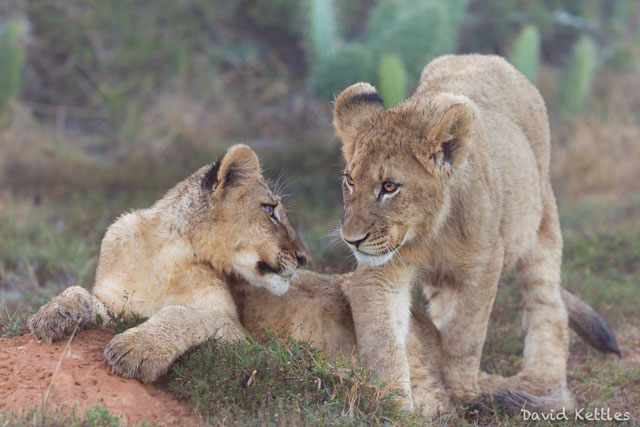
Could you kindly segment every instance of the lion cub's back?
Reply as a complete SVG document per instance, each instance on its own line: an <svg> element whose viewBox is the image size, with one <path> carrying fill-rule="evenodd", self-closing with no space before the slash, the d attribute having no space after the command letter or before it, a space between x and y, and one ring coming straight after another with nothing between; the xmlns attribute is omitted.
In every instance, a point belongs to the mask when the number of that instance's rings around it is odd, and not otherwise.
<svg viewBox="0 0 640 427"><path fill-rule="evenodd" d="M505 248L505 265L510 265L535 243L544 205L553 199L548 181L549 177L550 136L547 114L543 99L535 87L528 79L505 60L497 56L471 55L451 56L438 58L427 65L423 71L416 96L433 97L440 93L446 92L467 97L475 104L481 125L486 134L474 140L476 155L488 164L487 174L491 177L487 182L493 182L491 191L500 195L500 232Z"/></svg>
<svg viewBox="0 0 640 427"><path fill-rule="evenodd" d="M249 288L242 304L241 323L253 335L260 336L263 329L275 332L281 337L289 337L310 342L326 354L341 354L348 357L353 351L356 344L355 331L347 300L341 289L341 284L349 275L324 275L300 269L291 281L290 289L283 296L275 296L266 290L257 288Z"/></svg>
<svg viewBox="0 0 640 427"><path fill-rule="evenodd" d="M447 92L467 96L481 109L486 119L496 121L507 119L518 127L525 136L533 152L542 183L548 176L550 148L550 137L547 111L542 97L537 89L523 74L501 57L492 55L446 55L433 60L423 70L416 94L440 92Z"/></svg>

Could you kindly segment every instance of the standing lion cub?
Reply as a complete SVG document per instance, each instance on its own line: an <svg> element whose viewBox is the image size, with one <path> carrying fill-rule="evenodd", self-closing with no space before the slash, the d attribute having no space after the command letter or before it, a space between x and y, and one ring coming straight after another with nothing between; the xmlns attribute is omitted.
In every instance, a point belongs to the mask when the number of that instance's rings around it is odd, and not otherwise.
<svg viewBox="0 0 640 427"><path fill-rule="evenodd" d="M547 114L542 96L526 77L501 58L495 56L467 55L439 57L424 68L415 94L387 111L374 87L365 83L353 84L338 96L334 110L334 125L343 143L342 150L346 163L343 182L344 212L341 234L360 263L347 288L361 359L380 375L401 381L410 397L410 371L406 352L410 313L410 288L419 277L430 304L430 313L441 335L444 383L455 401L467 401L478 395L480 359L499 279L503 272L515 267L524 298L524 327L527 331L521 372L512 378L482 376L482 388L519 391L505 395L514 407L535 407L533 396L541 397L542 410L572 405L572 398L567 388L568 318L560 287L562 243L556 203L549 179L550 136Z"/></svg>
<svg viewBox="0 0 640 427"><path fill-rule="evenodd" d="M59 340L72 333L77 324L82 330L103 323L115 314L135 314L150 318L146 322L115 336L104 351L104 358L114 373L146 382L153 381L166 372L174 360L189 348L210 338L222 338L233 341L244 338L244 334L229 284L229 276L239 276L250 285L264 288L278 296L285 292L296 269L305 264L307 256L305 248L291 225L278 197L272 192L262 176L256 154L247 145L235 145L213 165L203 167L172 189L150 208L131 212L122 216L108 228L102 243L93 294L78 286L70 287L39 310L29 321L30 330L37 338L48 342Z"/></svg>

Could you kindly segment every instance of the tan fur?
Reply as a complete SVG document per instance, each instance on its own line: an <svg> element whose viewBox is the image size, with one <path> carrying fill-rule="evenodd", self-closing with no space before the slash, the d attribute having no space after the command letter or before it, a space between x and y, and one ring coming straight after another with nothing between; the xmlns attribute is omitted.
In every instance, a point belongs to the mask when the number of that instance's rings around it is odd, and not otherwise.
<svg viewBox="0 0 640 427"><path fill-rule="evenodd" d="M539 92L525 77L503 59L491 55L442 56L426 66L415 94L392 109L385 110L371 85L360 83L347 88L336 100L333 122L342 141L346 164L343 188L345 206L342 235L360 262L347 288L361 355L365 363L382 376L402 380L409 394L410 373L406 347L409 313L407 295L413 282L420 280L429 299L431 314L441 336L444 380L454 401L468 401L479 393L478 377L481 353L498 281L502 272L515 266L524 296L524 326L527 331L522 369L514 378L483 382L489 392L514 387L529 394L554 396L553 408L572 405L572 399L566 387L566 367L568 339L567 312L560 293L560 268L562 243L555 199L549 181L550 136L546 109ZM396 183L393 193L383 193L384 182Z"/></svg>
<svg viewBox="0 0 640 427"><path fill-rule="evenodd" d="M236 283L234 287L242 324L254 337L262 337L264 329L274 332L280 337L308 341L327 355L348 357L357 352L356 332L347 298L343 290L351 275L322 275L301 269L292 280L290 289L283 296L275 296L261 289ZM451 410L448 396L442 382L441 373L440 337L437 330L429 318L416 309L409 321L406 347L411 376L411 402L413 407L424 415L429 417Z"/></svg>
<svg viewBox="0 0 640 427"><path fill-rule="evenodd" d="M284 293L296 268L306 261L306 252L290 223L278 197L274 195L261 175L257 155L246 145L238 145L231 148L215 165L205 166L177 185L150 208L139 210L123 215L109 227L102 242L93 295L79 287L71 287L40 309L30 320L30 327L35 336L48 342L61 339L71 333L76 324L83 328L93 327L108 320L114 314L135 314L150 318L146 322L114 337L105 350L104 356L112 371L122 376L137 378L146 382L154 380L166 372L173 361L190 347L211 338L222 338L233 341L243 339L244 333L229 285L231 277L241 277L252 286L262 287L276 294ZM265 209L265 205L275 206L274 220Z"/></svg>

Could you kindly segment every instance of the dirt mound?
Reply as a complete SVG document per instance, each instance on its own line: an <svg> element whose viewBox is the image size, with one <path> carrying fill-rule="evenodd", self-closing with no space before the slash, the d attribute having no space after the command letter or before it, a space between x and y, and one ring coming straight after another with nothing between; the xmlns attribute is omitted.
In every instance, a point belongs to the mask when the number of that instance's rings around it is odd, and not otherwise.
<svg viewBox="0 0 640 427"><path fill-rule="evenodd" d="M99 404L103 405L113 413L121 416L121 421L125 423L147 422L162 425L201 425L194 410L187 405L177 401L168 393L151 385L144 385L135 380L125 379L110 373L102 358L103 350L112 337L112 333L106 330L78 331L54 379L46 407L69 412L74 406L77 414L82 414L87 409ZM0 338L0 409L17 412L42 403L53 374L67 344L68 339L52 344L37 341L31 334L13 339Z"/></svg>

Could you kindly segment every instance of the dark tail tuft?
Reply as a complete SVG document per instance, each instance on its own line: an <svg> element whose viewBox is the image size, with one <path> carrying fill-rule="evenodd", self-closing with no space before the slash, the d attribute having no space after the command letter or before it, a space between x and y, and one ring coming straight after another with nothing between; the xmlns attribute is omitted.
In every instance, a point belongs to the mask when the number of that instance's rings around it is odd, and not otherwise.
<svg viewBox="0 0 640 427"><path fill-rule="evenodd" d="M562 298L568 310L569 316L569 325L577 334L591 346L604 353L614 353L621 357L621 353L614 334L605 320L586 303L563 288L562 293Z"/></svg>

